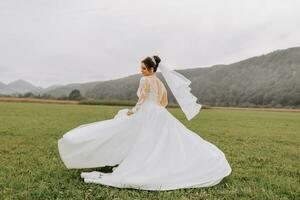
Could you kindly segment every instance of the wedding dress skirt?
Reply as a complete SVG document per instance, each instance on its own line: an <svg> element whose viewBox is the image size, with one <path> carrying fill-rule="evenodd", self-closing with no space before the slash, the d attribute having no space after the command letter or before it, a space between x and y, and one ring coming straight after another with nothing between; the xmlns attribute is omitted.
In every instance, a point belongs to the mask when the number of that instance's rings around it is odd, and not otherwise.
<svg viewBox="0 0 300 200"><path fill-rule="evenodd" d="M214 145L204 140L198 135L186 127L165 108L149 101L145 101L139 111L129 116L126 114L129 109L122 109L111 119L96 122L82 125L67 132L58 140L58 147L60 156L65 165L68 169L89 168L119 165L114 168L112 173L105 173L98 171L86 172L82 172L81 176L86 183L96 183L121 188L133 188L145 190L171 190L183 188L209 187L217 184L225 177L231 173L231 168L227 161L223 152Z"/></svg>

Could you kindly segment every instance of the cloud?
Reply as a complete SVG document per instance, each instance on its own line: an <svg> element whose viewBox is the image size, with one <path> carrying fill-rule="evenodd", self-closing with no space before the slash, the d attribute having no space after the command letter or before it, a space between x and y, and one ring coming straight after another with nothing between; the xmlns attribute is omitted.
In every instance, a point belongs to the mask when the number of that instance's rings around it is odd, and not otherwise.
<svg viewBox="0 0 300 200"><path fill-rule="evenodd" d="M74 82L84 82L98 80L104 80L122 77L140 72L140 60L149 55L158 54L175 68L204 67L224 63L230 63L278 49L300 45L298 37L300 29L297 25L300 21L300 14L297 9L300 5L298 0L257 0L247 1L231 0L181 1L177 0L155 1L136 0L102 1L55 0L51 1L12 1L0 1L0 72L0 81L7 82L17 79L25 79L37 85L46 86L53 84L64 84Z"/></svg>

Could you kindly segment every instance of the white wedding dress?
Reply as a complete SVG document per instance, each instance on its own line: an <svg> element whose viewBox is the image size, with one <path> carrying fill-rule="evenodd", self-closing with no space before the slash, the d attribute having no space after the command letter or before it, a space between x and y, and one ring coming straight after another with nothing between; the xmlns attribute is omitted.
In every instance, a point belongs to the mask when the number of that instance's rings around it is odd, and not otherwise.
<svg viewBox="0 0 300 200"><path fill-rule="evenodd" d="M139 99L136 105L131 109L135 113L131 115L126 114L129 109L122 109L111 119L96 122L82 125L71 130L64 134L58 141L58 147L60 156L65 165L68 169L91 168L106 166L115 166L112 173L105 173L98 171L82 172L81 176L86 183L96 183L121 188L133 188L145 190L171 190L183 188L209 187L217 184L225 177L231 173L231 168L226 159L224 153L214 145L204 140L197 134L186 127L178 120L165 108L167 104L167 91L164 85L155 74L141 77L137 94Z"/></svg>

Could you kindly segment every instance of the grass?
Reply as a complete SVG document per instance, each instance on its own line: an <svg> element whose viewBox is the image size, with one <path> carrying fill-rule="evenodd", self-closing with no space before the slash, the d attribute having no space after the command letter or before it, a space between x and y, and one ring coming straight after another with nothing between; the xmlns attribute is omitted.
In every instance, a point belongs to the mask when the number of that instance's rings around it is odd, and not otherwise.
<svg viewBox="0 0 300 200"><path fill-rule="evenodd" d="M131 189L122 189L90 183L84 183L80 175L81 170L69 170L65 168L59 157L57 146L57 140L70 129L83 124L112 118L117 111L125 106L55 104L0 102L0 199L145 199L170 199L174 200L199 199L300 199L300 171L299 151L300 133L300 113L286 112L274 112L243 110L204 109L192 121L187 121L180 109L176 108L167 108L170 112L189 128L205 139L218 146L225 154L233 170L232 174L216 186L209 188L182 189L171 191L146 191Z"/></svg>

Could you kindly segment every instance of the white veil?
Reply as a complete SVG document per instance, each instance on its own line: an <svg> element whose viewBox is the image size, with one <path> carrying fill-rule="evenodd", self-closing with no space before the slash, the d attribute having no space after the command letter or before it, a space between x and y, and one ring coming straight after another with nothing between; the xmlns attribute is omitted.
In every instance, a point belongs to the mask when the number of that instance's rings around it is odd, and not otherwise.
<svg viewBox="0 0 300 200"><path fill-rule="evenodd" d="M160 62L158 66L164 78L182 110L186 116L188 120L190 120L199 113L200 109L201 109L202 105L197 103L197 98L191 93L191 89L189 86L191 82L191 81L181 74L173 70L163 62Z"/></svg>

